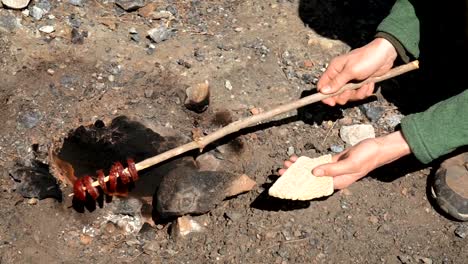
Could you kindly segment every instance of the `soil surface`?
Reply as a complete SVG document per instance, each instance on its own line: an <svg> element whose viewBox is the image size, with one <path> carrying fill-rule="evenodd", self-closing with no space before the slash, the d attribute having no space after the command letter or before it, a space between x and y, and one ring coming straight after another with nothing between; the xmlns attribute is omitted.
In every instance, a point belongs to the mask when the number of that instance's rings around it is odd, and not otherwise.
<svg viewBox="0 0 468 264"><path fill-rule="evenodd" d="M353 124L372 124L377 136L392 132L406 113L380 93L368 100L343 107L329 108L319 103L278 117L274 120L239 132L227 139L240 142L236 162L230 166L233 173L248 174L258 185L251 191L225 200L210 212L192 218L203 225L203 231L183 236L174 235L175 223L170 221L153 225L145 224L141 230L125 230L121 224L110 221L105 215L114 205L109 203L93 211L78 212L71 205L71 188L59 182L61 199L30 197L19 192L12 173L15 169L40 162L47 164L49 151L73 129L100 120L107 122L122 115L170 129L190 138L195 127L206 134L215 131L227 122L251 116L252 112L266 110L314 92L315 84L331 58L363 44L372 37L376 25L389 11L393 1L366 1L355 4L345 1L255 1L251 0L201 1L115 1L126 3L144 2L148 10L125 11L112 0L32 1L26 9L16 10L0 7L0 185L0 263L373 263L465 263L468 258L468 226L445 217L432 207L426 185L437 165L424 166L411 157L380 169L345 190L335 192L332 196L308 202L289 202L268 197L267 192L284 160L292 154L314 157L342 151L346 146L339 134L340 127ZM211 91L210 104L206 111L197 114L184 106L185 88L209 81ZM388 91L403 89L397 79L377 85ZM148 31L155 28L153 39L148 37Z"/></svg>

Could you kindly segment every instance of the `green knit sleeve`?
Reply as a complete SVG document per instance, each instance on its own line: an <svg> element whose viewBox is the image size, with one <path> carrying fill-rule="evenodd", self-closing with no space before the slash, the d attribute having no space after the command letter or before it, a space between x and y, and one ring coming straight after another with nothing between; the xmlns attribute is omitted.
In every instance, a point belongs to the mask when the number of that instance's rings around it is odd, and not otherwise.
<svg viewBox="0 0 468 264"><path fill-rule="evenodd" d="M459 147L468 145L468 89L460 94L434 105L424 112L413 114L403 118L401 124L402 132L416 158L426 164L437 158L454 150Z"/></svg>
<svg viewBox="0 0 468 264"><path fill-rule="evenodd" d="M413 58L419 58L420 24L414 6L410 0L397 0L391 10L390 14L381 22L377 28L377 32L382 32L391 35L394 39L398 40L405 49ZM400 54L403 58L408 56L408 54ZM388 39L392 42L393 39Z"/></svg>

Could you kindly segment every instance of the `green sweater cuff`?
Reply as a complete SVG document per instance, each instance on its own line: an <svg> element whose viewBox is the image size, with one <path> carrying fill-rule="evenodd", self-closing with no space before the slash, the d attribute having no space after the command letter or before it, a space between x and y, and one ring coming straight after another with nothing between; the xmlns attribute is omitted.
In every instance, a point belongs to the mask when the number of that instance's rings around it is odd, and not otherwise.
<svg viewBox="0 0 468 264"><path fill-rule="evenodd" d="M376 32L384 32L392 36L402 44L408 53L410 53L414 58L418 58L419 56L420 27L418 18L415 11L413 4L408 0L397 0L392 9L390 13L379 25Z"/></svg>
<svg viewBox="0 0 468 264"><path fill-rule="evenodd" d="M458 95L441 102L431 107L424 112L410 115L402 119L401 126L403 134L416 158L426 164L441 156L451 152L457 148L463 146L468 145L468 90L466 90Z"/></svg>

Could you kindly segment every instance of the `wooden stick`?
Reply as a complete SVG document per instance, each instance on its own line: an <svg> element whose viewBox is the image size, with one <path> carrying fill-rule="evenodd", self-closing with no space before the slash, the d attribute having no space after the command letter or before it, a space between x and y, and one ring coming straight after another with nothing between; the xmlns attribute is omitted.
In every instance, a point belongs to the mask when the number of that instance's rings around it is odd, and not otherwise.
<svg viewBox="0 0 468 264"><path fill-rule="evenodd" d="M227 135L231 134L240 130L260 123L278 115L282 114L325 99L331 97L338 95L346 90L355 90L368 83L377 83L400 75L419 68L419 63L417 60L407 64L396 67L392 69L382 76L369 78L359 83L348 83L335 93L326 95L325 94L317 93L303 98L296 101L279 106L268 111L233 122L226 126L204 137L199 138L199 139L149 158L135 164L136 170L139 171L157 164L184 153L198 148L201 152L205 146ZM92 185L96 187L100 185L96 180ZM108 176L103 179L107 182L109 178ZM124 172L128 172L127 167Z"/></svg>

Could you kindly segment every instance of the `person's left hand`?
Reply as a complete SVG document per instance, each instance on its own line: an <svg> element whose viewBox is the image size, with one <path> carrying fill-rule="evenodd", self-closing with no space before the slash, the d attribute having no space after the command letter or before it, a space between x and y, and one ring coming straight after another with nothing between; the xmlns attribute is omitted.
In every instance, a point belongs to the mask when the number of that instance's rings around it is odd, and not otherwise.
<svg viewBox="0 0 468 264"><path fill-rule="evenodd" d="M321 165L312 170L315 176L330 176L334 177L334 189L343 189L365 176L373 170L381 166L389 163L411 153L409 146L400 131L394 133L378 138L366 139L354 146L332 157L332 163ZM281 176L298 158L294 156L284 163L284 168L278 171Z"/></svg>

